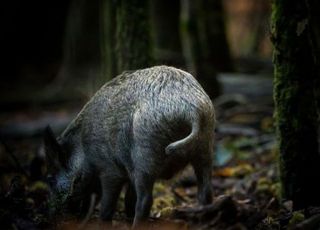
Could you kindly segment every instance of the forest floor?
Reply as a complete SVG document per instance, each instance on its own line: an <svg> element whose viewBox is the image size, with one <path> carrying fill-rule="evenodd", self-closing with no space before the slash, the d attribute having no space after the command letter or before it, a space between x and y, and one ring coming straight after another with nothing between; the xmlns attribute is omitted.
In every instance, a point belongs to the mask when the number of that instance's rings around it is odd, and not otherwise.
<svg viewBox="0 0 320 230"><path fill-rule="evenodd" d="M271 91L269 79L261 90L256 90L257 94L253 95L248 84L243 85L250 94L242 92L242 87L229 85L224 92L232 91L236 94L225 94L215 101L218 125L216 131L214 168L212 172L212 186L214 190L214 200L212 204L205 206L199 206L196 201L196 181L192 171L189 167L171 180L158 182L154 189L154 202L150 218L144 229L288 229L313 229L315 220L319 224L319 208L297 211L292 210L292 201L280 201L280 184L278 180L276 137L274 133L273 120L273 109L271 92L264 94L260 92ZM0 132L1 136L0 151L0 223L1 229L98 229L104 227L98 219L99 205L88 211L87 217L80 220L73 217L66 217L55 221L48 219L48 201L49 189L45 181L45 166L42 158L43 150L41 146L41 131L46 123L52 124L55 129L59 131L74 117L79 108L75 106L65 105L46 109L4 113L0 117ZM123 196L121 196L118 209L113 222L113 229L130 229L130 222L125 217L123 209ZM224 81L222 76L220 81Z"/></svg>

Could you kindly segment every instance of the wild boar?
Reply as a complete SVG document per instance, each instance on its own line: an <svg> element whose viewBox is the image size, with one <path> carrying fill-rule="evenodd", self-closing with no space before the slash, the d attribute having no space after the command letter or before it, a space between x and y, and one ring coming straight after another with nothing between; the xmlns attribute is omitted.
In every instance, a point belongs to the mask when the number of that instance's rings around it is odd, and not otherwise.
<svg viewBox="0 0 320 230"><path fill-rule="evenodd" d="M153 200L152 195L153 185L157 179L166 179L170 178L190 163L194 169L198 185L198 199L201 204L209 204L212 200L211 174L213 157L213 145L215 120L213 104L203 89L191 74L176 68L165 66L157 66L149 68L123 73L104 85L92 98L58 138L55 138L49 127L45 133L45 140L46 152L49 164L53 170L53 188L56 195L66 194L64 201L76 197L82 199L99 186L95 182L100 181L101 193L101 220L112 220L118 198L123 186L127 183L127 188L125 196L125 207L127 215L134 218L134 225L148 218Z"/></svg>

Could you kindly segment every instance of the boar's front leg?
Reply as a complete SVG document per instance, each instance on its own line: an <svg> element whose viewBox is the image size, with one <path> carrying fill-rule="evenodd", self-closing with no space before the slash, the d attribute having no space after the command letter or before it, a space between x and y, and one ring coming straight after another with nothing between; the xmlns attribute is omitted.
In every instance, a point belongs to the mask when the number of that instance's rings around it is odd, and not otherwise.
<svg viewBox="0 0 320 230"><path fill-rule="evenodd" d="M123 185L123 181L118 178L115 178L111 176L101 176L101 180L102 194L101 203L100 218L104 221L111 221L114 214L119 196Z"/></svg>
<svg viewBox="0 0 320 230"><path fill-rule="evenodd" d="M151 176L145 173L141 172L137 172L136 174L135 172L135 181L134 181L137 198L135 209L135 215L133 225L133 227L137 227L139 223L140 223L146 220L149 216L151 208L153 201L152 193L154 182L154 178Z"/></svg>
<svg viewBox="0 0 320 230"><path fill-rule="evenodd" d="M212 186L211 182L212 164L212 158L210 157L204 157L199 159L199 158L194 160L192 164L197 179L198 189L198 200L201 205L206 205L212 203Z"/></svg>

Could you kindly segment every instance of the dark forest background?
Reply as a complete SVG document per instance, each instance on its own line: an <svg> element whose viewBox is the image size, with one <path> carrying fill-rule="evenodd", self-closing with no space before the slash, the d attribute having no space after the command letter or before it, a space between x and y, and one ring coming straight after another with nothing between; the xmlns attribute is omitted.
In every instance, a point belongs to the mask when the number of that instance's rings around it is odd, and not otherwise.
<svg viewBox="0 0 320 230"><path fill-rule="evenodd" d="M90 96L94 92L105 82L126 69L113 66L115 61L120 57L115 53L111 54L115 40L119 41L116 32L116 6L110 6L104 1L80 1L48 1L44 2L36 1L29 2L21 1L14 1L5 5L3 12L2 47L3 64L1 82L1 104L9 108L18 107L22 104L45 104L51 101L68 101ZM187 1L152 1L147 12L149 27L144 35L139 36L140 39L150 40L149 65L164 64L171 65L186 69L196 74L196 68L200 71L207 71L203 81L211 81L215 74L221 72L239 72L254 73L271 71L271 44L269 40L269 31L270 1L231 0L229 1L214 1L210 3L201 0L193 5ZM131 38L124 38L124 42L130 42ZM209 83L204 82L205 87L211 87ZM120 5L116 0L110 4ZM203 56L195 60L197 55ZM186 8L192 8L188 13Z"/></svg>
<svg viewBox="0 0 320 230"><path fill-rule="evenodd" d="M0 229L39 229L48 228L71 229L77 228L96 229L99 225L98 216L99 206L88 212L86 218L79 219L69 216L53 220L48 217L48 198L50 191L46 178L46 165L42 140L43 129L49 124L58 136L89 99L103 84L124 71L144 68L155 65L170 65L192 72L214 102L218 122L215 140L215 157L212 184L214 191L213 205L198 207L195 202L196 182L190 168L171 181L158 183L155 187L155 199L150 220L153 229L320 229L320 174L318 168L320 164L319 139L320 20L319 15L320 5L317 0L112 0L85 0L29 1L15 0L1 4L1 28L0 127ZM121 199L114 223L114 228L129 229L123 213L123 199Z"/></svg>

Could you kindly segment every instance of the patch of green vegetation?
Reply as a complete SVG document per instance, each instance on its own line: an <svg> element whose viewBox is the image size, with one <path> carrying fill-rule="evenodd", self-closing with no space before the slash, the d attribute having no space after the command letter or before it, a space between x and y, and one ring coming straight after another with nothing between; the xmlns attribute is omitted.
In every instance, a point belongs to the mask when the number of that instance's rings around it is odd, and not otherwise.
<svg viewBox="0 0 320 230"><path fill-rule="evenodd" d="M301 212L303 211L297 211L293 212L292 216L289 222L288 227L295 225L305 220L305 215Z"/></svg>

